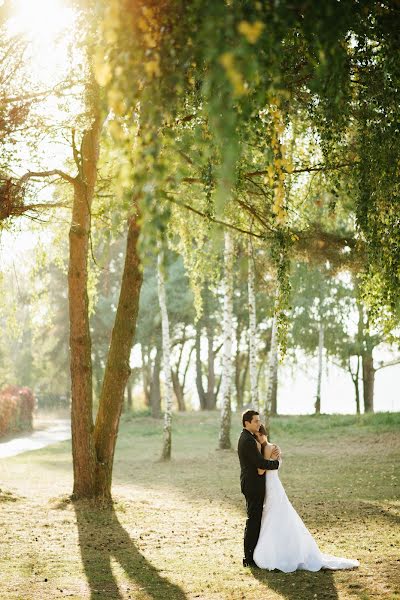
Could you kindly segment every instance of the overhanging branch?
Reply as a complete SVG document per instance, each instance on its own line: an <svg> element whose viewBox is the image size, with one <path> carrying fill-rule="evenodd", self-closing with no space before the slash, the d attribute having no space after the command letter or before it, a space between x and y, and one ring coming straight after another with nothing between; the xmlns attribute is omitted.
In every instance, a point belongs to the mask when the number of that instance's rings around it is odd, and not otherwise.
<svg viewBox="0 0 400 600"><path fill-rule="evenodd" d="M24 183L30 179L37 178L44 178L53 176L57 176L70 183L76 186L77 180L68 174L63 171L58 169L53 170L47 171L29 172L25 174L20 178L19 183Z"/></svg>

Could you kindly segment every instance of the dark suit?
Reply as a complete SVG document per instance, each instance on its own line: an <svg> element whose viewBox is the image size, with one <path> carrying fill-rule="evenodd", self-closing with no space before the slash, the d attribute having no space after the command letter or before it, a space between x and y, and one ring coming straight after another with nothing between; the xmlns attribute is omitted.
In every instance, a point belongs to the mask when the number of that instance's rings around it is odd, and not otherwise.
<svg viewBox="0 0 400 600"><path fill-rule="evenodd" d="M240 479L241 485L241 490L246 499L247 518L244 536L244 557L247 562L253 562L253 553L258 540L261 523L262 512L265 495L265 475L259 475L256 469L274 470L279 468L279 461L275 460L265 460L258 450L255 437L250 431L243 429L238 442L238 452L241 469Z"/></svg>

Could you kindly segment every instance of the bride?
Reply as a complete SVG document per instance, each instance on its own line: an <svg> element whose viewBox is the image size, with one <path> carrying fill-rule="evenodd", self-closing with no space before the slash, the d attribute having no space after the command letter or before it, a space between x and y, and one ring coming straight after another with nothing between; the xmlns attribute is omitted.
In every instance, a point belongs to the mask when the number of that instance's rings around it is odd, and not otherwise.
<svg viewBox="0 0 400 600"><path fill-rule="evenodd" d="M266 471L265 481L266 491L259 537L254 553L254 561L258 567L270 570L278 569L284 572L292 572L298 569L302 570L315 571L322 569L349 569L359 566L359 561L323 554L319 549L315 541L288 499L278 474L278 470ZM259 432L256 436L260 450L262 443L267 443L263 450L264 459L269 459L274 445L268 442L265 429L261 424ZM263 474L264 470L258 469L259 475Z"/></svg>

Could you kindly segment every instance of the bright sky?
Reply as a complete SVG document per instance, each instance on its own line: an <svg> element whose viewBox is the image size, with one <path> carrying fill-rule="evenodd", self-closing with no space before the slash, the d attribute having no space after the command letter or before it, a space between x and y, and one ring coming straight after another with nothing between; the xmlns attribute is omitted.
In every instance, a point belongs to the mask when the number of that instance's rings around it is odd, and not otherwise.
<svg viewBox="0 0 400 600"><path fill-rule="evenodd" d="M10 25L10 33L21 33L32 42L32 50L34 59L30 66L36 79L50 87L59 80L65 71L68 60L68 45L70 41L64 34L73 25L75 18L75 12L60 0L13 0L13 15Z"/></svg>

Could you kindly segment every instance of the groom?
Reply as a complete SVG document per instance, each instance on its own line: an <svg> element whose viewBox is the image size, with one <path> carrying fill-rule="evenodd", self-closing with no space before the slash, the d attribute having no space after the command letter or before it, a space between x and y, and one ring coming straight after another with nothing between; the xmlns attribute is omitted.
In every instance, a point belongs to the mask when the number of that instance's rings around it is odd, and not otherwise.
<svg viewBox="0 0 400 600"><path fill-rule="evenodd" d="M265 474L259 475L257 469L270 470L278 469L280 452L278 447L274 448L271 455L272 460L266 460L258 450L255 435L259 430L261 422L258 411L248 410L243 413L242 417L243 429L239 438L238 445L238 452L241 470L240 480L241 484L241 490L244 495L246 500L247 518L244 536L244 553L243 566L256 566L253 559L253 553L257 543L259 535L265 494ZM265 442L261 445L261 453L266 443Z"/></svg>

